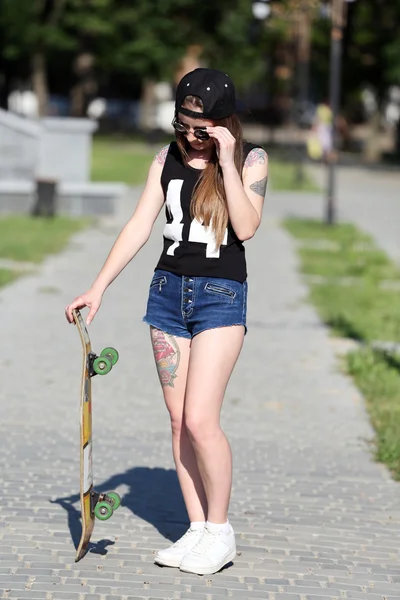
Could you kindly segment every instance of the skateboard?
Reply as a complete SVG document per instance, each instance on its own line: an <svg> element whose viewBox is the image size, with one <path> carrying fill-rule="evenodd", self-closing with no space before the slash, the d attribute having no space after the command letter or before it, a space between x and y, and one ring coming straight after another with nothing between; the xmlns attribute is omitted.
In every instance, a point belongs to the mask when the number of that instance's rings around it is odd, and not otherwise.
<svg viewBox="0 0 400 600"><path fill-rule="evenodd" d="M82 345L83 355L81 386L80 413L80 494L82 525L82 533L75 560L76 563L85 555L94 528L95 518L103 521L109 519L121 503L119 495L114 492L107 493L99 493L94 490L93 481L92 454L92 406L91 379L95 374L104 375L110 372L117 361L119 356L117 351L113 348L105 348L98 357L92 350L90 338L82 316L79 310L73 310L73 317L79 333Z"/></svg>

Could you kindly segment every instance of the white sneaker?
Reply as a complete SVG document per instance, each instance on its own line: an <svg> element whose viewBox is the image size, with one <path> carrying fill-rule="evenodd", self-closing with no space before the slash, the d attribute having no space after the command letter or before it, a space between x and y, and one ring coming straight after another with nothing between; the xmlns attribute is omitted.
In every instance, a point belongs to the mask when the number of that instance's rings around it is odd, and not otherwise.
<svg viewBox="0 0 400 600"><path fill-rule="evenodd" d="M203 529L194 529L189 528L184 535L168 548L159 551L156 556L154 562L163 566L179 567L184 555L188 552L197 544L203 533Z"/></svg>
<svg viewBox="0 0 400 600"><path fill-rule="evenodd" d="M236 547L234 531L231 525L229 533L217 532L211 532L206 525L203 534L197 544L184 556L180 565L180 570L201 575L216 573L235 558L236 554Z"/></svg>

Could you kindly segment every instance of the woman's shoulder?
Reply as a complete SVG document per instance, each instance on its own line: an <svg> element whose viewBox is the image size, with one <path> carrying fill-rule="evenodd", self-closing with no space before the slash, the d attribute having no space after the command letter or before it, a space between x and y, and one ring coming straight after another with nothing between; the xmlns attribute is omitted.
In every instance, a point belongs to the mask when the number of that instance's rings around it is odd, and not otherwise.
<svg viewBox="0 0 400 600"><path fill-rule="evenodd" d="M154 158L154 161L161 165L164 165L169 151L170 149L170 143L159 150L156 154Z"/></svg>
<svg viewBox="0 0 400 600"><path fill-rule="evenodd" d="M163 166L165 163L167 159L168 155L172 155L176 157L179 153L179 149L177 144L176 141L172 141L172 142L168 144L162 148L158 151L154 158L154 161Z"/></svg>
<svg viewBox="0 0 400 600"><path fill-rule="evenodd" d="M268 161L268 157L266 152L261 145L245 141L244 144L244 167L247 168L252 166L255 164L264 164Z"/></svg>

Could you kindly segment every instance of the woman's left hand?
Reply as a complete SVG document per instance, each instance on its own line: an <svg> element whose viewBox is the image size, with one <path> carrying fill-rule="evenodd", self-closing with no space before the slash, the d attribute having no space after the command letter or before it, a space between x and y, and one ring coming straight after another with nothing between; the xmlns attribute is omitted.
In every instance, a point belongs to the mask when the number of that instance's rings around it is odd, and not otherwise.
<svg viewBox="0 0 400 600"><path fill-rule="evenodd" d="M218 127L207 127L206 130L215 143L217 155L221 168L225 168L229 166L236 165L234 161L236 140L228 129L224 127L216 126Z"/></svg>

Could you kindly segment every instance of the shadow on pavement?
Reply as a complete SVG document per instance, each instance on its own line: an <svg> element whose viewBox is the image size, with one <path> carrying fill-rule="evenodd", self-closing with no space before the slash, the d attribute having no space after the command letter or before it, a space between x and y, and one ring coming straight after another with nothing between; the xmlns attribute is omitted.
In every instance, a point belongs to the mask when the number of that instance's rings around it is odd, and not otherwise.
<svg viewBox="0 0 400 600"><path fill-rule="evenodd" d="M183 500L176 472L172 469L135 467L123 473L113 476L99 485L95 486L96 492L110 492L116 490L120 485L129 488L121 497L121 507L125 507L142 520L146 521L158 530L165 538L174 542L184 533L188 526L188 516ZM80 540L82 529L81 525L80 498L79 493L68 497L58 498L49 502L59 504L67 513L68 525L75 548L77 548ZM88 551L92 553L107 554L106 546L114 543L109 540L102 540L95 544L90 544ZM77 503L77 508L73 505Z"/></svg>

